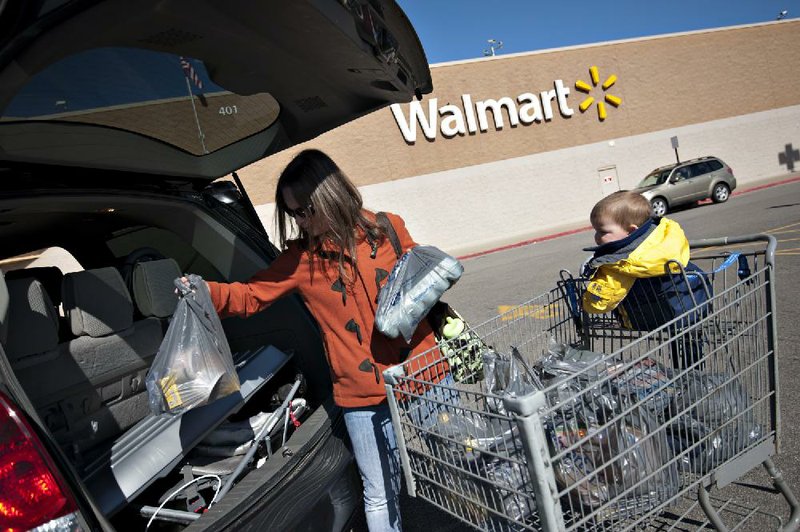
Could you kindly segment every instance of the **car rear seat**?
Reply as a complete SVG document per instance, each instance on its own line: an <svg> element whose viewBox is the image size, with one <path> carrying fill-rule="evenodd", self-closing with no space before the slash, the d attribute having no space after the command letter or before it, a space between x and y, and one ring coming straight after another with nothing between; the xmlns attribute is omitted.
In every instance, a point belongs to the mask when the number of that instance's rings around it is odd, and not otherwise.
<svg viewBox="0 0 800 532"><path fill-rule="evenodd" d="M57 266L45 266L43 267L32 267L8 271L6 274L7 281L18 279L24 279L33 278L39 281L55 306L61 305L61 287L63 280L63 273Z"/></svg>
<svg viewBox="0 0 800 532"><path fill-rule="evenodd" d="M169 258L137 263L134 267L132 277L132 294L138 310L142 316L159 318L163 320L172 316L175 310L178 300L175 290L174 280L182 275L180 268L174 259Z"/></svg>
<svg viewBox="0 0 800 532"><path fill-rule="evenodd" d="M7 325L8 331L6 340L4 344L9 361L15 370L42 365L58 357L58 316L55 308L43 286L38 280L31 278L25 279L10 279L6 282L9 300Z"/></svg>
<svg viewBox="0 0 800 532"><path fill-rule="evenodd" d="M119 272L111 267L68 274L64 277L63 291L64 308L75 339L53 346L52 337L57 335L56 313L42 312L41 308L54 308L45 291L37 289L38 281L28 280L11 281L8 285L19 282L30 286L24 299L16 289L11 293L9 354L18 376L32 401L57 439L80 460L80 454L119 434L146 416L149 411L144 379L163 337L160 320L152 317L133 323L133 304ZM24 339L18 339L24 328L16 328L19 321L29 324Z"/></svg>
<svg viewBox="0 0 800 532"><path fill-rule="evenodd" d="M7 281L18 279L26 279L33 278L40 282L53 304L57 307L62 303L61 294L61 290L63 279L63 273L58 267L52 266L46 266L42 267L32 267L8 271L6 274ZM58 330L60 343L73 338L69 331L69 325L64 316L59 313L59 323Z"/></svg>

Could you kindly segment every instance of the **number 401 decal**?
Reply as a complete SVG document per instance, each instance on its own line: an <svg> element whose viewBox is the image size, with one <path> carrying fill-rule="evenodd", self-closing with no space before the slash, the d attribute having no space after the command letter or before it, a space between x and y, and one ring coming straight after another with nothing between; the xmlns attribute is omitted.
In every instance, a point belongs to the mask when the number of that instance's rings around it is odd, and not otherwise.
<svg viewBox="0 0 800 532"><path fill-rule="evenodd" d="M230 106L221 106L219 109L218 114L223 115L230 115L237 114L238 110L236 105L232 105Z"/></svg>

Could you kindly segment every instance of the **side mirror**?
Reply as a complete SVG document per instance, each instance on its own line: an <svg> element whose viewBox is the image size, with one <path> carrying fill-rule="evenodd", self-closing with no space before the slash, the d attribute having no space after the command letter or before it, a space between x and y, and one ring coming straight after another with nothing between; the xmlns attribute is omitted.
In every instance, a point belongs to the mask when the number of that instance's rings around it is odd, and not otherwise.
<svg viewBox="0 0 800 532"><path fill-rule="evenodd" d="M676 175L671 176L669 179L669 183L672 184L673 184L679 181L680 180L680 176L676 174Z"/></svg>

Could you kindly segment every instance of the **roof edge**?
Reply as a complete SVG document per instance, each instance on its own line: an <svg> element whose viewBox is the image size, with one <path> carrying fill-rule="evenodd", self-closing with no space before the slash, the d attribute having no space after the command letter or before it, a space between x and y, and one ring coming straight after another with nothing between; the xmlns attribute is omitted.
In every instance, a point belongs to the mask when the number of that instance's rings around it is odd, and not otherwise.
<svg viewBox="0 0 800 532"><path fill-rule="evenodd" d="M521 52L487 57L481 57L430 64L430 68L445 67L478 62L508 59L526 56L552 53L565 51L603 46L645 41L691 35L735 30L772 25L800 23L800 19L794 18L778 21L772 21L701 29L688 31L653 35L593 43L573 45L525 52Z"/></svg>

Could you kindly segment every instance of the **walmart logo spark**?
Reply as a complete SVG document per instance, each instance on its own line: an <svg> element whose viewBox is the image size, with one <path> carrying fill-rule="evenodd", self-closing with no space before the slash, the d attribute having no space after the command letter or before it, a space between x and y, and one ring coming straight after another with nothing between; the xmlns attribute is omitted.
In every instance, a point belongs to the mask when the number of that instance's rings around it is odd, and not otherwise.
<svg viewBox="0 0 800 532"><path fill-rule="evenodd" d="M595 101L595 98L590 95L592 91L599 83L599 74L597 66L591 66L589 70L592 83L591 87L588 83L581 80L576 81L575 86L576 89L588 95L579 105L579 108L582 113L589 109ZM604 94L604 101L618 108L622 102L621 98L605 92L617 82L617 76L612 74L603 82L602 87ZM598 113L598 119L603 122L607 117L607 113L605 104L602 100L598 100L596 105Z"/></svg>

